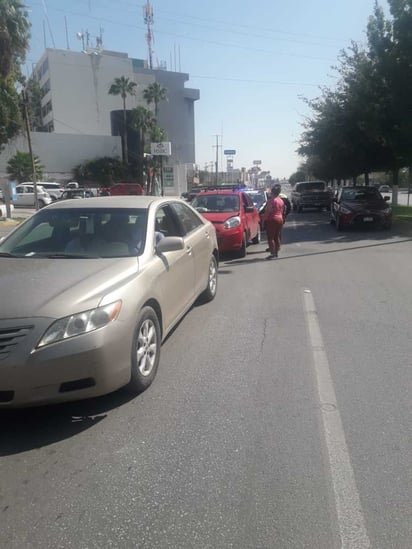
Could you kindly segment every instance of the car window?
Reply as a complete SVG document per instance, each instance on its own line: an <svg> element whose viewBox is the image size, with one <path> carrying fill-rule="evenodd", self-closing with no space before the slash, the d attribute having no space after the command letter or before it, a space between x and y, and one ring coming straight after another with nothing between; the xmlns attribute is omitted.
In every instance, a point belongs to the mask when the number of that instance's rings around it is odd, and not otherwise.
<svg viewBox="0 0 412 549"><path fill-rule="evenodd" d="M147 215L147 209L119 208L69 208L56 210L42 210L29 219L0 244L0 251L10 253L17 256L32 257L48 257L52 256L65 257L122 257L138 255L143 252L146 237Z"/></svg>
<svg viewBox="0 0 412 549"><path fill-rule="evenodd" d="M214 212L218 213L223 212L239 212L239 196L236 194L231 195L227 194L206 195L198 194L192 202L192 206L201 213Z"/></svg>
<svg viewBox="0 0 412 549"><path fill-rule="evenodd" d="M172 212L169 206L163 206L158 208L155 217L155 235L156 243L161 237L172 236L181 236L181 230L177 224L175 220Z"/></svg>
<svg viewBox="0 0 412 549"><path fill-rule="evenodd" d="M325 189L325 183L320 181L321 182L311 182L296 184L296 188L294 189L298 192L315 191L317 190L322 191L326 190Z"/></svg>
<svg viewBox="0 0 412 549"><path fill-rule="evenodd" d="M184 230L184 234L188 234L194 230L198 227L203 224L201 220L193 211L184 204L179 203L175 203L170 206L176 214Z"/></svg>
<svg viewBox="0 0 412 549"><path fill-rule="evenodd" d="M24 236L20 242L20 246L24 246L30 243L34 245L39 242L51 237L53 231L53 227L49 223L45 221L40 223L36 226L29 232Z"/></svg>
<svg viewBox="0 0 412 549"><path fill-rule="evenodd" d="M249 196L245 193L242 193L242 197L244 208L248 207L253 206L253 203Z"/></svg>
<svg viewBox="0 0 412 549"><path fill-rule="evenodd" d="M380 199L381 197L380 193L376 189L372 188L365 188L361 189L344 189L342 192L342 199L350 201L359 201L375 199Z"/></svg>

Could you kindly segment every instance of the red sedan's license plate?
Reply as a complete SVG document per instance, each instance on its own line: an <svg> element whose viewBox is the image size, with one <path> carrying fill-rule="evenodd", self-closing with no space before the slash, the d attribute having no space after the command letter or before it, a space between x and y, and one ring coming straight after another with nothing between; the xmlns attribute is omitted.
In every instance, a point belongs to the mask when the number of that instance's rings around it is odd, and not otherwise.
<svg viewBox="0 0 412 549"><path fill-rule="evenodd" d="M373 222L373 217L363 217L363 221L366 222Z"/></svg>

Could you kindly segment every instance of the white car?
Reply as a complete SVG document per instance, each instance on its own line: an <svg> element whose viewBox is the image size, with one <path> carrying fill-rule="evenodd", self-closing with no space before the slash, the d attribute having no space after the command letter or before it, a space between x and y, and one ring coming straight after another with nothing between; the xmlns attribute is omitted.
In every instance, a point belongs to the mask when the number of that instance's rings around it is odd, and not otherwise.
<svg viewBox="0 0 412 549"><path fill-rule="evenodd" d="M60 199L64 190L63 186L58 183L54 182L45 182L39 181L36 185L42 186L50 196L53 201ZM27 184L33 184L29 182L28 182Z"/></svg>
<svg viewBox="0 0 412 549"><path fill-rule="evenodd" d="M34 188L33 183L23 183L16 186L16 191L17 195L16 199L12 199L11 201L14 206L29 207L35 207ZM37 190L38 204L40 208L45 206L51 203L52 199L50 195L41 185L37 185Z"/></svg>

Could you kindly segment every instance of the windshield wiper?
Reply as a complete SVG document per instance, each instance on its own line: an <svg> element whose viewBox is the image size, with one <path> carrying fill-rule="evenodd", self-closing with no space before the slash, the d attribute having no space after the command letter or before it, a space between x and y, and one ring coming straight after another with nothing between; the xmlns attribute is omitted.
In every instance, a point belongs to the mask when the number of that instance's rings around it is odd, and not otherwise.
<svg viewBox="0 0 412 549"><path fill-rule="evenodd" d="M0 257L10 257L14 258L16 257L20 257L22 256L17 256L8 252L0 252Z"/></svg>
<svg viewBox="0 0 412 549"><path fill-rule="evenodd" d="M102 256L95 256L85 255L79 254L67 253L61 252L63 253L58 253L41 255L41 257L44 257L50 259L67 259L65 258L73 259L71 258L78 259L93 259L101 257Z"/></svg>

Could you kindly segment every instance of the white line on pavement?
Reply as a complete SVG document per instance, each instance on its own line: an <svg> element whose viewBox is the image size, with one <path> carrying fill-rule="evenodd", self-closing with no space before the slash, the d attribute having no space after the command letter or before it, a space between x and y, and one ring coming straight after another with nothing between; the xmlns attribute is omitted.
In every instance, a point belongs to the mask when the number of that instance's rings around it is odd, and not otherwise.
<svg viewBox="0 0 412 549"><path fill-rule="evenodd" d="M341 549L367 549L371 547L370 541L367 533L359 496L342 423L328 361L318 320L317 312L312 292L308 289L304 289L303 294L305 314L313 356L324 436L328 455L340 535Z"/></svg>

